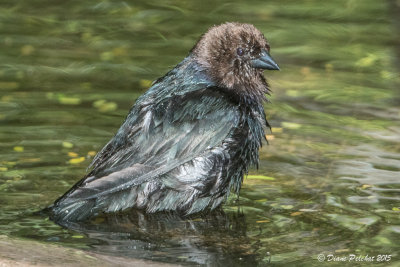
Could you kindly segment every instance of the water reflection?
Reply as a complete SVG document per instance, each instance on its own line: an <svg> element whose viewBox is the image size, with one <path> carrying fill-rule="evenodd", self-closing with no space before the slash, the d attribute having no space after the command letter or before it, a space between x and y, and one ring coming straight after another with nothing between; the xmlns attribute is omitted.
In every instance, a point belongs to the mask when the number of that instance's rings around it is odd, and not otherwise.
<svg viewBox="0 0 400 267"><path fill-rule="evenodd" d="M166 213L151 215L137 211L121 214L111 214L83 223L68 223L61 225L85 235L95 242L91 247L93 251L103 254L109 254L117 256L149 259L161 261L190 263L204 265L216 265L231 266L238 263L248 264L252 266L257 266L257 246L254 241L246 236L247 227L244 214L239 212L227 215L221 210L205 216L196 218L183 218L174 214Z"/></svg>

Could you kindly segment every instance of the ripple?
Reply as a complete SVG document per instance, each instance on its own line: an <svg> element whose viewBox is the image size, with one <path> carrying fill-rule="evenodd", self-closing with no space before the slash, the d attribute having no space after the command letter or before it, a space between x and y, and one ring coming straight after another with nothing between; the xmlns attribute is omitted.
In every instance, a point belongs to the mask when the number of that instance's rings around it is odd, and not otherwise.
<svg viewBox="0 0 400 267"><path fill-rule="evenodd" d="M377 203L382 200L400 201L400 168L400 154L397 153L384 151L372 145L362 145L354 147L348 148L344 153L347 157L351 155L352 159L342 160L337 162L336 174L342 179L357 182L362 185L357 192L361 195L352 196L348 196L347 199L350 203L357 203L372 204Z"/></svg>

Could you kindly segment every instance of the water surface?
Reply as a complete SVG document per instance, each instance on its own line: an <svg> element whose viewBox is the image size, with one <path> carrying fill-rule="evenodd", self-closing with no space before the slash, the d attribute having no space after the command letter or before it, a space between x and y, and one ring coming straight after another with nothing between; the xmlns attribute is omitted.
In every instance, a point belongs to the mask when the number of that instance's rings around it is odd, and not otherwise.
<svg viewBox="0 0 400 267"><path fill-rule="evenodd" d="M366 256L391 255L391 260L381 265L399 263L400 217L400 154L399 1L343 0L324 2L314 0L256 1L237 2L223 1L64 1L6 1L0 5L0 233L13 238L23 238L128 258L141 258L187 265L235 266L292 265L321 266L316 257L320 254L342 257L352 254ZM272 129L268 134L269 144L262 147L259 170L252 169L242 188L240 198L232 196L222 212L200 218L181 219L171 216L148 216L135 212L99 218L87 224L68 225L69 230L33 213L52 202L84 175L86 168L95 154L114 134L137 97L145 91L153 80L161 76L183 59L199 37L209 27L227 21L251 22L266 35L272 47L272 54L281 68L281 72L264 72L272 87L273 93L265 107ZM347 262L330 262L339 266L355 264Z"/></svg>

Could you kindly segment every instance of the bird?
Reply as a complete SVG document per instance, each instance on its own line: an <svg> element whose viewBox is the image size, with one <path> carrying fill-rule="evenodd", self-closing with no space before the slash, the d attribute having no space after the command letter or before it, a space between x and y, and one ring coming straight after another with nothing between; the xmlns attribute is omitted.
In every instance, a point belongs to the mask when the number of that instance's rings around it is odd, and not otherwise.
<svg viewBox="0 0 400 267"><path fill-rule="evenodd" d="M208 28L184 59L162 77L154 81L150 88L138 98L114 137L97 153L89 167L86 175L49 207L51 219L57 222L82 221L104 214L136 209L148 213L171 212L184 216L207 213L221 206L231 192L238 195L244 178L250 166L258 166L259 150L265 137L265 131L270 126L266 118L263 104L268 101L267 95L270 95L270 88L264 76L264 70L279 70L279 67L270 54L270 45L261 31L251 24L232 22L228 22Z"/></svg>

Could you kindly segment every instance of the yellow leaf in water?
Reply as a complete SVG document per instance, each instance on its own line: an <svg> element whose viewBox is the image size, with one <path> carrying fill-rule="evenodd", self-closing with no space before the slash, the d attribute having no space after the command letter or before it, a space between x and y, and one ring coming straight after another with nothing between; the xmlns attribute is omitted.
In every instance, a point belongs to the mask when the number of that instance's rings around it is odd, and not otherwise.
<svg viewBox="0 0 400 267"><path fill-rule="evenodd" d="M380 73L381 78L386 79L396 79L398 77L398 73L394 72L390 72L385 70L382 70Z"/></svg>
<svg viewBox="0 0 400 267"><path fill-rule="evenodd" d="M9 169L6 167L0 167L0 171L3 172L7 171Z"/></svg>
<svg viewBox="0 0 400 267"><path fill-rule="evenodd" d="M280 207L284 209L291 209L295 206L291 205L281 205Z"/></svg>
<svg viewBox="0 0 400 267"><path fill-rule="evenodd" d="M59 99L58 100L60 104L69 105L78 105L80 104L82 100L80 98L74 97L69 97L61 96L57 98Z"/></svg>
<svg viewBox="0 0 400 267"><path fill-rule="evenodd" d="M72 164L78 164L84 161L85 161L85 157L80 157L78 158L73 158L69 160L69 163Z"/></svg>
<svg viewBox="0 0 400 267"><path fill-rule="evenodd" d="M368 67L373 65L379 58L377 55L371 53L367 53L369 54L365 57L358 60L355 64L356 66L363 67Z"/></svg>
<svg viewBox="0 0 400 267"><path fill-rule="evenodd" d="M93 157L97 154L96 151L90 151L86 154L89 156Z"/></svg>
<svg viewBox="0 0 400 267"><path fill-rule="evenodd" d="M274 140L275 138L275 136L273 135L265 135L266 139L269 140Z"/></svg>
<svg viewBox="0 0 400 267"><path fill-rule="evenodd" d="M298 216L302 214L302 212L298 211L291 213L290 216Z"/></svg>
<svg viewBox="0 0 400 267"><path fill-rule="evenodd" d="M347 249L339 249L334 251L336 252L334 253L341 253L348 252L351 250Z"/></svg>
<svg viewBox="0 0 400 267"><path fill-rule="evenodd" d="M106 102L108 101L101 99L103 100L98 100L92 103L93 107L97 108L100 112L105 112L114 111L116 110L118 106L117 103L113 102Z"/></svg>
<svg viewBox="0 0 400 267"><path fill-rule="evenodd" d="M105 103L106 103L106 100L102 99L98 100L95 100L97 101L93 102L92 106L96 108L98 108Z"/></svg>
<svg viewBox="0 0 400 267"><path fill-rule="evenodd" d="M395 211L400 211L400 208L398 207L393 207L392 210Z"/></svg>
<svg viewBox="0 0 400 267"><path fill-rule="evenodd" d="M78 157L78 154L74 152L68 152L68 156L71 157Z"/></svg>
<svg viewBox="0 0 400 267"><path fill-rule="evenodd" d="M23 152L24 151L24 147L22 146L15 146L13 149L14 151L19 152Z"/></svg>
<svg viewBox="0 0 400 267"><path fill-rule="evenodd" d="M364 189L370 188L373 186L368 184L363 184L361 188Z"/></svg>
<svg viewBox="0 0 400 267"><path fill-rule="evenodd" d="M256 223L267 223L271 221L269 220L258 220L260 221L256 221Z"/></svg>
<svg viewBox="0 0 400 267"><path fill-rule="evenodd" d="M271 130L272 133L282 133L283 132L283 128L279 127L272 127Z"/></svg>
<svg viewBox="0 0 400 267"><path fill-rule="evenodd" d="M247 178L250 179L255 179L270 180L275 180L275 178L267 176L261 175L248 175Z"/></svg>
<svg viewBox="0 0 400 267"><path fill-rule="evenodd" d="M116 103L114 102L106 102L97 109L101 112L106 112L115 111L117 108L118 107Z"/></svg>
<svg viewBox="0 0 400 267"><path fill-rule="evenodd" d="M65 141L63 143L62 141L62 146L65 148L72 148L74 145L72 143Z"/></svg>
<svg viewBox="0 0 400 267"><path fill-rule="evenodd" d="M281 124L283 128L293 129L297 129L301 127L301 124L290 122L282 122Z"/></svg>
<svg viewBox="0 0 400 267"><path fill-rule="evenodd" d="M139 83L140 87L145 88L149 88L151 86L152 82L153 81L142 79Z"/></svg>
<svg viewBox="0 0 400 267"><path fill-rule="evenodd" d="M294 97L298 97L300 94L298 90L287 90L286 93L287 96Z"/></svg>

